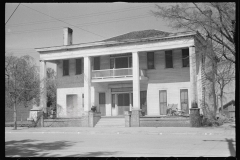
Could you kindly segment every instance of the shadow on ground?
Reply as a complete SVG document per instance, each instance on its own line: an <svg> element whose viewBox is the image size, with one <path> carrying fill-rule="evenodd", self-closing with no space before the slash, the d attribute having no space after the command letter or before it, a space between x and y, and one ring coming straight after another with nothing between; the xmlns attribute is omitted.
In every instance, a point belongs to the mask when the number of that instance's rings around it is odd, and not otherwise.
<svg viewBox="0 0 240 160"><path fill-rule="evenodd" d="M233 142L237 142L235 141L231 138L232 139L225 138L225 140L202 140L205 141L216 141L227 142L228 144L229 151L231 156L235 157L236 155L236 151L234 147Z"/></svg>
<svg viewBox="0 0 240 160"><path fill-rule="evenodd" d="M26 140L21 140L17 141L15 140L5 142L5 156L8 157L61 157L65 156L70 157L97 157L102 156L107 157L115 155L117 152L100 151L96 152L88 152L83 154L82 155L80 150L79 154L67 155L61 154L51 154L51 152L55 151L59 151L67 149L75 144L75 142L62 141L58 141L45 143L40 143L39 141L35 140L25 139ZM79 142L80 141L76 142L79 143Z"/></svg>
<svg viewBox="0 0 240 160"><path fill-rule="evenodd" d="M66 149L74 144L72 142L62 141L58 141L47 143L40 143L36 140L32 140L26 139L27 140L22 140L16 141L14 140L5 142L5 156L8 157L16 156L23 157L33 157L38 156L36 157L48 156L49 153L54 150L61 150ZM42 153L42 152L46 152L47 153Z"/></svg>

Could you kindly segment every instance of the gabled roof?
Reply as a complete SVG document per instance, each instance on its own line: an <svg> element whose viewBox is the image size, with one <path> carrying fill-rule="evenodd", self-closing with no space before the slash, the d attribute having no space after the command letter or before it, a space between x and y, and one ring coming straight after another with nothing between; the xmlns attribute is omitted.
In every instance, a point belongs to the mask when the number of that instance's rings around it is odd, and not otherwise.
<svg viewBox="0 0 240 160"><path fill-rule="evenodd" d="M137 39L147 38L154 37L165 37L169 35L170 33L157 30L152 29L152 30L135 31L131 32L118 36L114 37L104 40L103 41L103 42L110 41L121 41Z"/></svg>

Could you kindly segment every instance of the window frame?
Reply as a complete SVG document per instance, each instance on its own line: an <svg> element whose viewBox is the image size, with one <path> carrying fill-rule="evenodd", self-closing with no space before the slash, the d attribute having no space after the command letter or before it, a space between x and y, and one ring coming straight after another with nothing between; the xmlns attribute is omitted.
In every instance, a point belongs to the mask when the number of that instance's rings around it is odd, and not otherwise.
<svg viewBox="0 0 240 160"><path fill-rule="evenodd" d="M174 68L173 65L173 51L171 50L167 50L169 51L165 51L165 68ZM167 61L167 57L172 57L171 58L171 66L167 65L169 61ZM170 60L169 58L168 60ZM172 56L170 56L170 55L171 55Z"/></svg>
<svg viewBox="0 0 240 160"><path fill-rule="evenodd" d="M147 52L147 68L150 69L155 69L155 62L154 64L155 59L154 54L155 56L154 52ZM152 59L150 59L150 54L152 54ZM150 65L150 62L152 62L152 65Z"/></svg>
<svg viewBox="0 0 240 160"><path fill-rule="evenodd" d="M63 76L69 76L69 60L63 60ZM67 68L66 69L66 67L67 67Z"/></svg>

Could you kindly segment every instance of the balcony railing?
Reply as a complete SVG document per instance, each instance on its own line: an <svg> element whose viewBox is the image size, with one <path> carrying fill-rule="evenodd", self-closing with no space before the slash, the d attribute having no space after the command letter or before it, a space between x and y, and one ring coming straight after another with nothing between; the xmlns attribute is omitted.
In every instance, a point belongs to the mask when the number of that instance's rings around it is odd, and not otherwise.
<svg viewBox="0 0 240 160"><path fill-rule="evenodd" d="M132 68L120 68L118 69L114 69L98 70L93 70L92 73L92 79L99 79L116 78L120 78L131 77L133 76L132 72ZM146 72L146 70L144 69L140 69L139 71L140 77L147 77Z"/></svg>
<svg viewBox="0 0 240 160"><path fill-rule="evenodd" d="M97 79L112 78L130 77L132 77L132 68L120 68L118 69L114 69L98 70L93 70L92 73L92 79Z"/></svg>

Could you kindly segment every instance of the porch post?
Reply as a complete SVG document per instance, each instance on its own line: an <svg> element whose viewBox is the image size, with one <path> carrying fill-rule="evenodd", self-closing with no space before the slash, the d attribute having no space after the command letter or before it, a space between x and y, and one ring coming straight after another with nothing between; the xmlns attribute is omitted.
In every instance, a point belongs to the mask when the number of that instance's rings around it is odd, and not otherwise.
<svg viewBox="0 0 240 160"><path fill-rule="evenodd" d="M47 101L46 86L46 61L40 60L40 107L43 108L43 112L46 114L47 113L46 108L47 110L46 106L47 108Z"/></svg>
<svg viewBox="0 0 240 160"><path fill-rule="evenodd" d="M139 57L138 52L133 52L132 55L132 61L133 71L132 69L133 77L133 104L131 120L131 127L139 127L140 125L139 117L140 115L140 88L139 71Z"/></svg>
<svg viewBox="0 0 240 160"><path fill-rule="evenodd" d="M196 59L195 48L196 47L192 46L190 47L189 48L189 52L190 68L190 87L191 103L191 108L198 108L197 99L197 78L196 69L197 71L196 66L197 66L196 63L197 62Z"/></svg>
<svg viewBox="0 0 240 160"><path fill-rule="evenodd" d="M190 122L192 127L199 127L200 125L200 109L198 107L198 99L197 92L198 94L197 87L197 73L196 75L197 67L197 61L196 57L195 48L196 47L193 46L189 47L189 48L190 72L190 90L191 100L190 117Z"/></svg>
<svg viewBox="0 0 240 160"><path fill-rule="evenodd" d="M84 114L82 116L83 120L82 121L82 127L88 127L89 125L89 112L91 109L91 57L87 56L88 57L84 57Z"/></svg>

